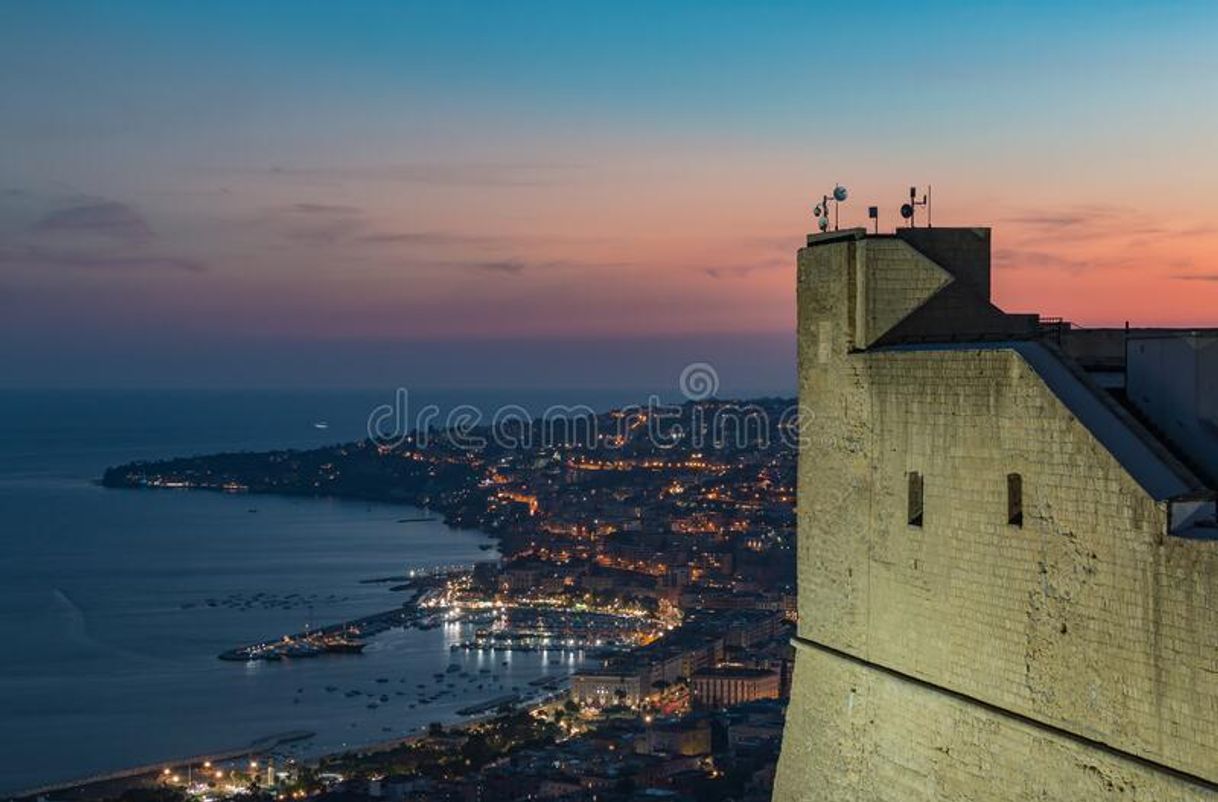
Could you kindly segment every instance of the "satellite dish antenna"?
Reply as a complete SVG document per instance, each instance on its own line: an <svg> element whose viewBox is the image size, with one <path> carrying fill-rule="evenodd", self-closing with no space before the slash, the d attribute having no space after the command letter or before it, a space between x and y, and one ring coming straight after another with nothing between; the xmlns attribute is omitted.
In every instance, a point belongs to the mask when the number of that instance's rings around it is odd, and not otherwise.
<svg viewBox="0 0 1218 802"><path fill-rule="evenodd" d="M902 218L907 219L912 219L914 212L914 208L911 204L907 203L901 206L900 211Z"/></svg>
<svg viewBox="0 0 1218 802"><path fill-rule="evenodd" d="M814 207L813 214L817 219L817 224L820 231L825 233L829 228L829 216L831 208L834 214L834 221L833 226L836 231L838 227L838 219L841 202L845 201L848 195L847 188L836 183L831 193L823 196L821 202Z"/></svg>

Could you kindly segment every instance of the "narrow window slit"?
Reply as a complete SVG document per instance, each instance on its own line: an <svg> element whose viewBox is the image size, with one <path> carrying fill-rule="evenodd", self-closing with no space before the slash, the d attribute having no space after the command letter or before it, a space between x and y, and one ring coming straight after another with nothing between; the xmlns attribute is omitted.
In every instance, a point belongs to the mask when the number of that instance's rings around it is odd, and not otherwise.
<svg viewBox="0 0 1218 802"><path fill-rule="evenodd" d="M924 515L923 494L923 478L920 472L908 472L908 501L907 520L910 525L919 527L923 526Z"/></svg>
<svg viewBox="0 0 1218 802"><path fill-rule="evenodd" d="M1022 478L1019 473L1009 473L1007 479L1008 523L1021 528L1023 524L1023 509Z"/></svg>

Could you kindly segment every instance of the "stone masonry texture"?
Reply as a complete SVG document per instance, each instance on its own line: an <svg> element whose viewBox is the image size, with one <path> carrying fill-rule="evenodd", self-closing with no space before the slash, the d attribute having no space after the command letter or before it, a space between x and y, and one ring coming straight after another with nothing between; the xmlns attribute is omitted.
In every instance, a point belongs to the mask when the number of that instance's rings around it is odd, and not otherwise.
<svg viewBox="0 0 1218 802"><path fill-rule="evenodd" d="M798 279L799 382L803 438L799 469L799 637L858 658L861 665L806 646L800 649L774 799L779 800L1214 800L1218 774L1218 543L1167 536L1166 504L1150 497L1013 349L993 346L947 350L864 350L951 280L910 246L896 240L861 238L812 246L800 252ZM920 528L907 522L908 473L924 477L924 518ZM1007 523L1007 475L1022 477L1023 526ZM927 684L907 681L864 664L883 666Z"/></svg>

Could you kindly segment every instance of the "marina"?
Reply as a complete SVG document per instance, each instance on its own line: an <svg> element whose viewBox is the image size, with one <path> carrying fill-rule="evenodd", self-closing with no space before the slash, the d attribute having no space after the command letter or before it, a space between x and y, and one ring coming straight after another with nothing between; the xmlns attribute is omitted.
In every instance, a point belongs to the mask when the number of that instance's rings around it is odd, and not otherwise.
<svg viewBox="0 0 1218 802"><path fill-rule="evenodd" d="M418 612L405 607L310 631L306 631L225 651L219 655L219 659L227 661L278 661L286 658L299 659L338 654L361 654L366 645L362 639L382 632L392 627L410 625L418 616Z"/></svg>
<svg viewBox="0 0 1218 802"><path fill-rule="evenodd" d="M404 575L360 580L360 584L376 584L399 583L388 589L393 592L414 591L410 599L397 608L318 628L308 627L303 631L227 650L218 655L219 659L232 662L271 661L312 658L327 655L341 655L362 654L366 645L366 639L396 627L416 626L425 629L439 625L435 613L420 608L415 601L446 582L449 577L466 573L471 569L463 565L444 565L425 570L412 571Z"/></svg>

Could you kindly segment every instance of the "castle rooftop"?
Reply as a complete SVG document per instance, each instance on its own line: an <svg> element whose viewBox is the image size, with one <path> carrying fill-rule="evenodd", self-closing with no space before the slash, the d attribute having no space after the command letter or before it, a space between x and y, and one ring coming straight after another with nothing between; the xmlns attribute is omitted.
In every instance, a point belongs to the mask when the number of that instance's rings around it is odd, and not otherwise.
<svg viewBox="0 0 1218 802"><path fill-rule="evenodd" d="M858 274L854 349L861 352L926 350L1007 349L1017 351L1061 401L1128 470L1154 499L1175 501L1171 531L1201 537L1218 537L1218 384L1218 328L1083 328L1057 318L1007 313L991 302L991 229L984 227L946 227L938 228L904 228L878 235L859 227L807 235L807 250L835 246L871 250L869 267Z"/></svg>

